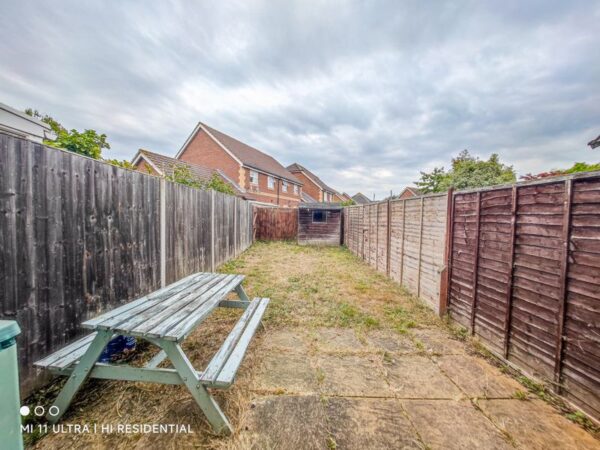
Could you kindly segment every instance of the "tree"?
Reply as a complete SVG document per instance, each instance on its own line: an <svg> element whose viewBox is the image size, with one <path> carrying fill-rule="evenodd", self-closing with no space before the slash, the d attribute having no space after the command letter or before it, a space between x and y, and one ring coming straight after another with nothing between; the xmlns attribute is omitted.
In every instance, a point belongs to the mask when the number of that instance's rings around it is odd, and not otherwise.
<svg viewBox="0 0 600 450"><path fill-rule="evenodd" d="M351 206L356 204L356 203L353 199L349 199L341 202L340 205L345 207L346 206Z"/></svg>
<svg viewBox="0 0 600 450"><path fill-rule="evenodd" d="M118 167L133 170L137 169L135 167L130 161L126 160L108 159L104 159L104 161L108 163Z"/></svg>
<svg viewBox="0 0 600 450"><path fill-rule="evenodd" d="M554 169L550 171L546 172L542 172L534 175L529 173L520 177L522 179L528 181L551 177L560 176L566 175L574 173L596 171L600 171L600 163L593 163L591 164L583 162L576 162L571 168L567 169Z"/></svg>
<svg viewBox="0 0 600 450"><path fill-rule="evenodd" d="M44 140L44 144L87 156L96 159L100 159L102 155L102 150L111 148L105 134L99 134L94 130L85 130L81 133L74 129L69 131L62 126L57 120L48 115L43 115L36 110L28 108L25 113L40 120L49 125L57 137L55 140Z"/></svg>
<svg viewBox="0 0 600 450"><path fill-rule="evenodd" d="M446 172L443 167L439 168L434 168L431 173L421 172L421 180L415 183L423 193L445 192L451 187L459 189L482 187L513 182L517 180L513 167L501 163L497 154L492 154L488 160L483 160L469 154L468 150L463 150L457 157L452 159L452 168Z"/></svg>
<svg viewBox="0 0 600 450"><path fill-rule="evenodd" d="M235 195L233 188L214 172L206 182L194 175L188 166L183 164L181 164L173 167L172 173L165 176L166 179L173 182L189 186L195 188L209 190L213 190L231 195Z"/></svg>

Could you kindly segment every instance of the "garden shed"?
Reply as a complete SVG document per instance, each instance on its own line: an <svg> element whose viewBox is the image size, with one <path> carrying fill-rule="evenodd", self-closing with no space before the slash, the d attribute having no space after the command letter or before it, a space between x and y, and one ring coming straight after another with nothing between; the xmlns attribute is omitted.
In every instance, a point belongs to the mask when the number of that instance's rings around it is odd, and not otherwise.
<svg viewBox="0 0 600 450"><path fill-rule="evenodd" d="M299 205L298 214L298 244L326 245L340 245L342 238L342 219L343 209L341 205L330 203L304 203Z"/></svg>

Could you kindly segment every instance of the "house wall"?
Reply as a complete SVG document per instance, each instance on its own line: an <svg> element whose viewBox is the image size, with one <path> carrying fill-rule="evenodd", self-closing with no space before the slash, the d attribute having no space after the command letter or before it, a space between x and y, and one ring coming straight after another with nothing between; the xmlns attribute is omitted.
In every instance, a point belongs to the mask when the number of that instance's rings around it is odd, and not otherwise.
<svg viewBox="0 0 600 450"><path fill-rule="evenodd" d="M143 173L148 174L157 175L156 171L144 160L140 158L140 161L136 164L134 166L137 170Z"/></svg>
<svg viewBox="0 0 600 450"><path fill-rule="evenodd" d="M268 188L268 182L266 173L258 172L258 186L250 184L250 170L252 169L245 168L244 173L244 185L247 191L252 194L253 198L259 201L286 207L297 207L301 200L302 188L300 185L296 196L294 193L292 184L288 182L288 192L282 192L282 180L276 178L273 190Z"/></svg>
<svg viewBox="0 0 600 450"><path fill-rule="evenodd" d="M300 208L298 218L298 244L323 245L340 245L341 241L341 224L342 210L325 210L304 208ZM313 223L312 219L313 211L322 211L327 214L327 223Z"/></svg>
<svg viewBox="0 0 600 450"><path fill-rule="evenodd" d="M397 198L401 200L412 198L415 197L415 194L409 190L407 189Z"/></svg>
<svg viewBox="0 0 600 450"><path fill-rule="evenodd" d="M216 169L220 169L233 180L240 180L240 164L224 150L203 130L199 130L198 132L190 142L179 158L180 160Z"/></svg>
<svg viewBox="0 0 600 450"><path fill-rule="evenodd" d="M303 182L303 190L317 201L322 201L322 192L321 188L317 185L309 178L302 172L292 172L294 176Z"/></svg>

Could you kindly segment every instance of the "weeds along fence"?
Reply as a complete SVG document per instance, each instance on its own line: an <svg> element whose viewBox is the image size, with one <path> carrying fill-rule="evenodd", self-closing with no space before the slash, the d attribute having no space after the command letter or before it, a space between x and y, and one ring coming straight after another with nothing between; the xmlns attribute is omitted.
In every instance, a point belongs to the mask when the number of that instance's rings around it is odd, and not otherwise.
<svg viewBox="0 0 600 450"><path fill-rule="evenodd" d="M246 249L252 243L252 206L244 200L212 191L207 192L167 182L162 179L138 172L122 169L101 162L6 135L0 133L0 318L16 320L23 331L18 339L22 394L26 395L47 380L32 368L31 363L83 334L79 326L82 321L194 272L211 270Z"/></svg>
<svg viewBox="0 0 600 450"><path fill-rule="evenodd" d="M254 206L254 222L253 226L254 234L254 240L296 240L298 236L298 208L276 208L262 207Z"/></svg>
<svg viewBox="0 0 600 450"><path fill-rule="evenodd" d="M600 172L552 180L455 193L453 197L450 248L448 311L451 317L468 328L482 339L492 351L535 376L549 382L556 391L596 418L600 416Z"/></svg>
<svg viewBox="0 0 600 450"><path fill-rule="evenodd" d="M372 266L405 286L408 290L422 299L434 309L439 312L440 296L444 290L442 273L445 267L446 215L448 207L446 194L380 202L346 207L344 213L344 242L348 249Z"/></svg>

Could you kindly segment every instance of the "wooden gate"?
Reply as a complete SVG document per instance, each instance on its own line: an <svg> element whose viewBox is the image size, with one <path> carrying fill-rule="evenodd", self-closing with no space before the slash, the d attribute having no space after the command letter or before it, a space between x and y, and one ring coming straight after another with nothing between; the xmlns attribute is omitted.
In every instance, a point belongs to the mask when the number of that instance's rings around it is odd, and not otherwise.
<svg viewBox="0 0 600 450"><path fill-rule="evenodd" d="M254 240L296 240L298 235L298 209L292 208L280 208L254 207Z"/></svg>

